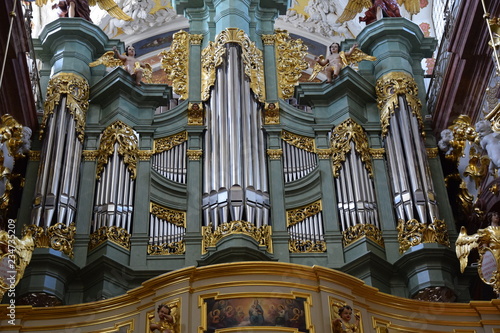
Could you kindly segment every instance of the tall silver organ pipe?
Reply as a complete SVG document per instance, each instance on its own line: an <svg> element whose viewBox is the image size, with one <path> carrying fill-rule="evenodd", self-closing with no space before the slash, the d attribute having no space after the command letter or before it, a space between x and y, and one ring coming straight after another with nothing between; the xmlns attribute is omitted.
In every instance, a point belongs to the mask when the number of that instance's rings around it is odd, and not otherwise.
<svg viewBox="0 0 500 333"><path fill-rule="evenodd" d="M322 217L322 213L318 211L318 213L312 216L307 217L302 221L292 225L288 227L288 231L290 239L295 241L295 240L316 242L319 241L324 241L324 234Z"/></svg>
<svg viewBox="0 0 500 333"><path fill-rule="evenodd" d="M187 162L187 141L183 142L174 146L170 149L163 151L154 154L152 158L152 168L165 178L175 182L186 184Z"/></svg>
<svg viewBox="0 0 500 333"><path fill-rule="evenodd" d="M283 140L282 141L283 159L284 177L285 183L287 183L300 179L304 177L313 171L317 166L317 155L313 152L308 151L295 146Z"/></svg>
<svg viewBox="0 0 500 333"><path fill-rule="evenodd" d="M165 219L157 216L151 213L150 216L149 241L149 245L153 245L160 246L163 244L169 244L183 241L185 233L185 228L172 223Z"/></svg>
<svg viewBox="0 0 500 333"><path fill-rule="evenodd" d="M53 113L48 117L45 129L46 135L44 139L38 176L37 180L34 207L32 213L32 224L46 228L57 223L68 225L74 221L76 209L77 195L82 148L82 143L78 138L74 117L67 109L67 97L63 95Z"/></svg>
<svg viewBox="0 0 500 333"><path fill-rule="evenodd" d="M264 135L261 129L261 110L251 91L249 80L244 73L240 46L235 43L226 43L226 58L223 64L217 68L216 80L207 109L207 129L205 140L203 199L204 225L212 223L214 227L226 222L242 220L250 222L258 227L269 224L269 204L268 185Z"/></svg>
<svg viewBox="0 0 500 333"><path fill-rule="evenodd" d="M405 221L415 219L423 223L430 223L439 218L437 205L429 168L425 146L420 130L418 119L413 113L404 95L398 96L399 105L390 120L390 124L385 141L386 152L394 195L394 206L399 219Z"/></svg>

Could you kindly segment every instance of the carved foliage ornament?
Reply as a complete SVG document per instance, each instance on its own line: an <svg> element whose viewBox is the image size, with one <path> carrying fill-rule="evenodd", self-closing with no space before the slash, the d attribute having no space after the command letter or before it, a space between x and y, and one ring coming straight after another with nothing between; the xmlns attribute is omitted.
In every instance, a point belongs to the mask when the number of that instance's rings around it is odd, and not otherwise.
<svg viewBox="0 0 500 333"><path fill-rule="evenodd" d="M75 129L78 135L78 139L83 143L86 117L86 112L89 105L89 86L87 80L80 76L72 73L58 73L51 78L48 85L45 103L44 104L44 113L40 128L40 139L42 138L49 116L53 114L56 106L60 104L62 96L66 96L66 108L73 117L76 124Z"/></svg>
<svg viewBox="0 0 500 333"><path fill-rule="evenodd" d="M157 139L154 140L154 152L155 154L170 150L171 149L178 145L182 144L183 142L187 141L188 137L186 131L180 133L166 137Z"/></svg>
<svg viewBox="0 0 500 333"><path fill-rule="evenodd" d="M351 150L351 142L354 142L354 147L364 164L371 178L373 174L373 170L370 152L368 144L368 139L362 127L351 119L349 118L334 128L331 138L332 154L332 163L333 173L335 177L339 177L339 172L342 167L342 163L346 162L346 156Z"/></svg>
<svg viewBox="0 0 500 333"><path fill-rule="evenodd" d="M283 154L283 150L281 149L267 149L267 153L271 160L280 160Z"/></svg>
<svg viewBox="0 0 500 333"><path fill-rule="evenodd" d="M136 168L139 157L138 143L138 139L134 130L124 123L120 121L116 121L105 129L101 137L97 161L97 167L96 176L99 180L105 166L109 162L109 157L113 155L115 150L115 145L117 145L117 153L123 157L123 162L127 165L131 179L136 179Z"/></svg>
<svg viewBox="0 0 500 333"><path fill-rule="evenodd" d="M325 241L315 241L307 240L293 239L289 239L289 251L293 253L321 253L326 252L327 249Z"/></svg>
<svg viewBox="0 0 500 333"><path fill-rule="evenodd" d="M287 228L303 221L307 218L319 214L322 210L322 206L321 199L317 201L312 203L292 210L287 210Z"/></svg>
<svg viewBox="0 0 500 333"><path fill-rule="evenodd" d="M168 222L180 227L186 228L186 212L182 211L176 210L162 206L158 204L151 202L150 207L150 213L155 216L161 219L168 221Z"/></svg>
<svg viewBox="0 0 500 333"><path fill-rule="evenodd" d="M403 253L412 247L422 243L437 243L449 247L450 245L446 224L444 221L436 219L430 224L422 223L415 219L412 219L406 222L399 220L397 228L398 230L398 241L400 245L399 247L400 253Z"/></svg>
<svg viewBox="0 0 500 333"><path fill-rule="evenodd" d="M185 252L185 242L183 241L176 241L178 242L164 243L160 245L148 244L148 248L147 251L148 255L165 255L184 254Z"/></svg>
<svg viewBox="0 0 500 333"><path fill-rule="evenodd" d="M169 51L164 50L158 54L161 56L161 67L167 75L168 79L172 81L172 87L174 92L179 95L181 99L188 99L189 87L188 81L189 75L189 57L190 37L189 33L181 30L173 35L173 40Z"/></svg>
<svg viewBox="0 0 500 333"><path fill-rule="evenodd" d="M67 255L71 258L73 257L73 252L74 238L76 231L76 227L74 223L70 223L67 227L64 223L57 223L45 229L41 226L31 225L25 225L22 232L23 236L30 232L34 240L35 247L44 248L51 248Z"/></svg>
<svg viewBox="0 0 500 333"><path fill-rule="evenodd" d="M89 252L105 241L108 240L129 250L131 245L130 240L131 236L126 229L120 227L114 226L109 227L107 226L103 226L91 234L88 246Z"/></svg>
<svg viewBox="0 0 500 333"><path fill-rule="evenodd" d="M315 140L312 138L299 135L286 131L282 131L281 136L282 140L286 142L291 145L303 150L314 153L315 151Z"/></svg>
<svg viewBox="0 0 500 333"><path fill-rule="evenodd" d="M380 117L381 121L382 131L383 136L387 135L391 117L394 113L396 109L400 107L399 102L399 97L404 97L407 104L411 109L413 115L417 118L420 128L423 128L423 121L420 113L421 109L421 103L418 97L418 87L413 78L408 74L401 72L392 72L383 76L378 80L376 85L377 105L381 113Z"/></svg>
<svg viewBox="0 0 500 333"><path fill-rule="evenodd" d="M275 54L276 54L276 66L279 87L278 90L279 97L285 99L292 98L294 93L295 86L298 85L303 70L307 69L309 65L304 59L306 57L308 48L303 44L302 40L290 38L288 32L284 30L276 30Z"/></svg>
<svg viewBox="0 0 500 333"><path fill-rule="evenodd" d="M382 232L376 226L372 224L358 224L348 228L348 229L343 232L343 243L345 247L364 237L372 239L375 242L382 247L384 247L384 241L382 236Z"/></svg>
<svg viewBox="0 0 500 333"><path fill-rule="evenodd" d="M265 99L265 92L263 60L262 51L256 47L255 43L251 41L244 31L236 28L227 28L219 34L214 42L209 42L208 46L202 50L202 76L201 89L202 93L201 98L204 102L210 98L210 88L215 84L216 74L216 68L223 63L223 57L226 53L225 48L225 43L236 43L240 45L242 50L242 58L244 65L244 72L250 79L250 86L259 101L264 103Z"/></svg>
<svg viewBox="0 0 500 333"><path fill-rule="evenodd" d="M207 253L208 247L213 247L217 245L218 241L227 236L234 234L244 234L249 236L256 240L259 244L259 246L263 246L267 248L267 252L272 253L273 249L271 236L272 232L271 226L267 225L257 227L250 222L244 221L230 221L232 222L220 224L214 231L212 225L202 227L202 254Z"/></svg>

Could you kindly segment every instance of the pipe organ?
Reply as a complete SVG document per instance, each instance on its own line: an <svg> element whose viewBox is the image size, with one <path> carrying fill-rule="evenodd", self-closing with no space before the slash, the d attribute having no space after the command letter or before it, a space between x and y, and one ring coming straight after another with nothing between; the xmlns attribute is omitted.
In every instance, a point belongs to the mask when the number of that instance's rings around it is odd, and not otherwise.
<svg viewBox="0 0 500 333"><path fill-rule="evenodd" d="M178 211L164 207L155 203L151 203L149 227L149 231L148 254L160 255L165 254L179 254L184 253L184 237L186 230L186 221L185 212Z"/></svg>
<svg viewBox="0 0 500 333"><path fill-rule="evenodd" d="M167 179L179 183L184 184L186 183L187 163L187 132L183 132L169 137L155 140L154 154L152 158L152 169L154 170Z"/></svg>
<svg viewBox="0 0 500 333"><path fill-rule="evenodd" d="M314 150L314 143L313 139L299 136L288 132L284 131L282 137L283 163L283 168L285 183L288 183L303 178L313 171L317 166L317 156Z"/></svg>
<svg viewBox="0 0 500 333"><path fill-rule="evenodd" d="M289 236L289 250L292 252L322 252L326 251L324 237L324 231L322 213L322 206L321 201L317 201L308 205L287 211L287 228Z"/></svg>

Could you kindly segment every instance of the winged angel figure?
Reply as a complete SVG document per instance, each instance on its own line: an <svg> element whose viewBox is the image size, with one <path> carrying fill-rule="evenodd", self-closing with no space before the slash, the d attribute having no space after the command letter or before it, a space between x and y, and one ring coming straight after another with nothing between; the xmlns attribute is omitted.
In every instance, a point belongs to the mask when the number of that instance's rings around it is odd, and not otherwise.
<svg viewBox="0 0 500 333"><path fill-rule="evenodd" d="M376 57L368 55L359 49L356 44L347 52L342 51L338 52L340 47L338 43L334 43L329 46L330 54L326 59L323 55L315 58L316 62L313 68L313 72L308 80L309 81L313 81L322 70L326 68L327 81L329 83L339 75L341 69L350 65L354 65L363 60L374 61Z"/></svg>
<svg viewBox="0 0 500 333"><path fill-rule="evenodd" d="M365 17L360 17L359 21L369 24L383 17L401 17L398 5L400 6L404 4L407 11L411 14L417 14L420 10L420 0L349 0L349 1L342 14L336 22L341 23L351 20L364 9L368 9L365 13Z"/></svg>
<svg viewBox="0 0 500 333"><path fill-rule="evenodd" d="M100 8L107 11L110 15L118 19L128 21L133 19L128 15L112 0L62 0L53 6L54 9L58 8L60 17L81 17L91 22L90 15L90 11L89 6L99 5ZM36 4L40 7L47 4L48 0L35 0Z"/></svg>

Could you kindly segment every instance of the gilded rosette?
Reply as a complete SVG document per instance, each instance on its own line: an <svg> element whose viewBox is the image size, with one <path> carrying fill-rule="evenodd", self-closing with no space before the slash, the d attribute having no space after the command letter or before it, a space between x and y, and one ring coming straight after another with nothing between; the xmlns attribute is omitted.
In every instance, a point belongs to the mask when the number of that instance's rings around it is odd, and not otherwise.
<svg viewBox="0 0 500 333"><path fill-rule="evenodd" d="M295 240L290 239L289 242L289 251L293 253L321 253L326 252L327 248L326 247L326 242L324 241L317 241L305 240L293 239Z"/></svg>
<svg viewBox="0 0 500 333"><path fill-rule="evenodd" d="M162 206L158 204L151 202L150 205L150 213L157 217L175 225L181 227L186 228L186 212L182 211L176 210Z"/></svg>
<svg viewBox="0 0 500 333"><path fill-rule="evenodd" d="M265 99L265 92L263 60L262 51L257 48L255 44L249 38L244 31L236 28L227 28L219 34L214 42L210 42L206 48L202 50L202 76L201 89L202 93L201 98L204 102L210 98L210 89L215 83L215 78L216 69L223 61L223 57L225 54L225 43L236 43L240 45L242 49L242 58L244 65L244 72L250 79L250 86L259 101L264 103Z"/></svg>
<svg viewBox="0 0 500 333"><path fill-rule="evenodd" d="M267 225L257 227L250 222L244 221L232 221L228 223L221 223L214 231L211 225L202 227L202 254L206 254L208 250L208 247L215 247L222 238L235 234L243 234L249 236L257 241L260 246L266 247L268 253L272 253L273 249L271 236L272 232L271 226Z"/></svg>
<svg viewBox="0 0 500 333"><path fill-rule="evenodd" d="M181 30L173 35L173 40L169 51L164 50L158 54L161 56L161 67L165 72L168 78L172 83L173 91L180 96L180 98L184 100L188 98L189 90L189 59L190 37L189 33Z"/></svg>
<svg viewBox="0 0 500 333"><path fill-rule="evenodd" d="M387 135L390 123L390 119L399 106L399 98L400 96L404 97L407 104L411 109L413 115L417 118L420 128L423 128L423 122L421 114L421 102L418 98L418 87L414 79L410 75L403 72L392 72L383 76L378 80L376 85L377 105L381 113L380 117L381 121L382 131L383 136Z"/></svg>
<svg viewBox="0 0 500 333"><path fill-rule="evenodd" d="M131 235L123 228L115 226L107 227L109 226L103 226L91 234L88 246L89 252L105 241L108 240L129 250L131 245L130 240Z"/></svg>
<svg viewBox="0 0 500 333"><path fill-rule="evenodd" d="M384 242L381 230L376 227L375 225L371 224L358 224L348 228L348 229L343 232L343 242L344 248L360 239L365 238L369 238L382 247L385 247Z"/></svg>
<svg viewBox="0 0 500 333"><path fill-rule="evenodd" d="M35 247L44 248L51 248L67 255L72 258L73 256L74 237L76 232L76 227L74 223L71 223L67 226L61 223L57 223L45 229L41 226L31 225L25 225L22 232L23 236L29 233L32 235Z"/></svg>
<svg viewBox="0 0 500 333"><path fill-rule="evenodd" d="M121 121L116 121L105 129L102 135L98 152L96 176L99 180L104 167L109 161L109 157L114 154L115 144L117 144L117 153L123 157L123 161L127 166L130 173L130 177L135 180L136 176L136 168L139 157L138 139L133 129Z"/></svg>
<svg viewBox="0 0 500 333"><path fill-rule="evenodd" d="M49 116L53 114L56 106L59 105L62 97L66 95L66 108L71 115L72 115L75 122L75 130L78 135L78 139L83 143L86 118L86 114L89 104L89 86L87 80L80 76L73 73L58 73L51 78L48 84L45 103L44 104L44 113L40 127L40 139L42 138Z"/></svg>
<svg viewBox="0 0 500 333"><path fill-rule="evenodd" d="M403 253L412 247L422 243L437 243L449 247L450 245L446 223L444 221L436 219L430 224L422 223L415 219L412 219L406 222L399 220L397 228L398 230L398 241L400 245L399 247L400 253Z"/></svg>
<svg viewBox="0 0 500 333"><path fill-rule="evenodd" d="M179 133L167 137L156 139L154 141L154 153L157 154L166 151L170 150L176 146L181 144L186 141L187 141L188 137L188 135L186 131Z"/></svg>
<svg viewBox="0 0 500 333"><path fill-rule="evenodd" d="M278 96L283 99L293 98L295 87L298 83L303 71L307 69L309 65L304 59L306 58L308 48L303 43L301 39L292 39L286 30L276 30L275 48L276 62L276 67L279 87L278 88Z"/></svg>
<svg viewBox="0 0 500 333"><path fill-rule="evenodd" d="M314 138L307 137L296 134L286 131L282 131L281 135L281 139L291 145L309 152L315 153L315 142Z"/></svg>
<svg viewBox="0 0 500 333"><path fill-rule="evenodd" d="M319 214L322 210L322 206L321 199L310 204L297 208L291 210L287 210L286 214L287 216L287 228L303 221L309 217Z"/></svg>
<svg viewBox="0 0 500 333"><path fill-rule="evenodd" d="M346 161L346 157L349 152L351 152L351 142L353 142L356 152L358 153L368 172L371 177L373 176L373 170L370 151L368 143L368 139L362 127L350 118L334 128L330 140L332 148L332 163L333 173L335 177L339 177L339 172L342 167L342 164Z"/></svg>

